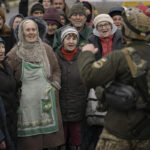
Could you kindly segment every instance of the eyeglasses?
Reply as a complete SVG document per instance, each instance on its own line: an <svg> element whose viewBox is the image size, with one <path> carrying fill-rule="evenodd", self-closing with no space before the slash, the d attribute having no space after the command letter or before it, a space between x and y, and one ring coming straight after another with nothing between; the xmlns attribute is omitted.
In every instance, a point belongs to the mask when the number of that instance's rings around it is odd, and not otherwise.
<svg viewBox="0 0 150 150"><path fill-rule="evenodd" d="M97 28L102 29L104 27L108 28L110 25L110 23L105 23L103 24L99 24L98 23Z"/></svg>

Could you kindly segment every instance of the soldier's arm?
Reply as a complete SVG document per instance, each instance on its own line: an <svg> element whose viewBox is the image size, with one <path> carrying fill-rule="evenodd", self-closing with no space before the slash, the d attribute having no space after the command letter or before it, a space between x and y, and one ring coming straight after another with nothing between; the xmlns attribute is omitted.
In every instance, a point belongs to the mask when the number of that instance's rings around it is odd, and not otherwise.
<svg viewBox="0 0 150 150"><path fill-rule="evenodd" d="M126 62L125 58L123 53L119 51L115 51L110 53L105 57L104 57L97 61L95 61L94 50L94 48L92 52L92 50L88 50L82 51L78 59L78 64L80 72L81 77L84 83L89 87L96 87L96 86L105 84L115 79L119 74L124 72L124 69Z"/></svg>

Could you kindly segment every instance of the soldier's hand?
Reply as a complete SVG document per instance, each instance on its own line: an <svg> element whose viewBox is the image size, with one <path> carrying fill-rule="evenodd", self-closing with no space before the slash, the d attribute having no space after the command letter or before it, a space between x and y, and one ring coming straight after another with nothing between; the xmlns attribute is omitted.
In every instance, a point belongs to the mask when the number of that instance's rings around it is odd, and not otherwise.
<svg viewBox="0 0 150 150"><path fill-rule="evenodd" d="M87 51L89 51L93 53L94 54L96 54L98 50L98 48L95 48L93 44L86 44L86 45L82 47L82 52Z"/></svg>

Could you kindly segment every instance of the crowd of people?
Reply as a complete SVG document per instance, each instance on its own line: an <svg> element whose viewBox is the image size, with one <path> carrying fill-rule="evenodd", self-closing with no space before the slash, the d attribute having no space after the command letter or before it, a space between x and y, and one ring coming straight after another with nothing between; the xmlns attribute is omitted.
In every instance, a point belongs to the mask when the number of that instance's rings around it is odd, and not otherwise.
<svg viewBox="0 0 150 150"><path fill-rule="evenodd" d="M150 146L150 102L148 101L150 93L150 85L149 68L150 30L150 7L140 4L136 7L123 7L119 6L113 7L106 13L100 12L96 14L95 7L87 0L78 0L69 8L65 0L38 0L29 5L27 0L21 0L19 5L18 12L9 19L8 26L6 23L5 10L0 7L0 79L1 83L0 88L0 150L94 150L149 150ZM130 86L130 90L126 87L121 96L116 95L120 92L114 92L117 88L118 82L123 86L118 89L121 90L126 85ZM133 100L132 107L126 108L131 102L126 102L133 94L127 95L132 91L136 91ZM94 111L88 108L90 103L98 113L94 115L86 110ZM124 92L126 92L126 98L124 98ZM88 116L91 119L89 123ZM92 104L93 101L97 102Z"/></svg>

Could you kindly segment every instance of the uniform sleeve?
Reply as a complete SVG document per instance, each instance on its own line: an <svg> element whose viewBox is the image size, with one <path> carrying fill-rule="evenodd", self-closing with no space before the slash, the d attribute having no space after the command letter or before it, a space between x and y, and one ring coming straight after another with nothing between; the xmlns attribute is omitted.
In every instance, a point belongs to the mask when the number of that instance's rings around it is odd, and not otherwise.
<svg viewBox="0 0 150 150"><path fill-rule="evenodd" d="M122 52L120 51L115 51L110 53L105 57L104 57L97 61L95 61L95 57L93 53L86 51L88 52L83 52L79 55L78 62L79 69L81 77L84 83L90 88L94 88L99 85L103 85L108 83L110 81L114 80L117 76L118 75L124 72L126 61L124 56Z"/></svg>

